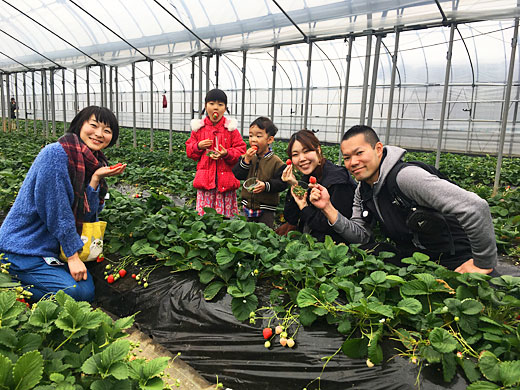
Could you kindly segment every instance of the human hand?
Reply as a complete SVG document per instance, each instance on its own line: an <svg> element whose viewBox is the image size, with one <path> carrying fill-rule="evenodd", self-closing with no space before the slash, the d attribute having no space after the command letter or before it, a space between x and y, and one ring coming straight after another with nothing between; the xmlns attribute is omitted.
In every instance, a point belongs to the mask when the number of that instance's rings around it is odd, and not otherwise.
<svg viewBox="0 0 520 390"><path fill-rule="evenodd" d="M484 269L477 267L474 264L474 259L470 259L465 262L455 269L455 272L461 273L475 273L488 274L492 272L493 270L492 268L488 269Z"/></svg>
<svg viewBox="0 0 520 390"><path fill-rule="evenodd" d="M322 210L326 208L330 203L330 196L327 189L319 184L313 184L312 187L313 187L310 193L310 200L313 205L317 208Z"/></svg>
<svg viewBox="0 0 520 390"><path fill-rule="evenodd" d="M127 165L127 164L118 163L118 164L108 167L102 167L97 169L93 174L91 180L89 184L93 189L97 188L101 179L106 177L119 175L123 173Z"/></svg>
<svg viewBox="0 0 520 390"><path fill-rule="evenodd" d="M200 150L204 150L209 148L212 146L213 142L214 141L210 139L206 139L204 140L203 140L198 143L198 147Z"/></svg>
<svg viewBox="0 0 520 390"><path fill-rule="evenodd" d="M283 172L281 177L282 181L287 182L289 185L294 186L298 184L298 183L294 175L292 165L287 165Z"/></svg>
<svg viewBox="0 0 520 390"><path fill-rule="evenodd" d="M254 155L256 155L258 148L255 146L251 146L246 152L244 156L244 161L246 164L250 164L251 160Z"/></svg>
<svg viewBox="0 0 520 390"><path fill-rule="evenodd" d="M300 210L308 206L307 197L308 199L308 193L306 190L302 197L297 196L294 191L295 186L291 186L291 194L293 197Z"/></svg>
<svg viewBox="0 0 520 390"><path fill-rule="evenodd" d="M68 258L68 263L69 271L71 275L75 281L87 280L87 270L85 264L81 261L77 252L75 254Z"/></svg>
<svg viewBox="0 0 520 390"><path fill-rule="evenodd" d="M256 193L260 193L264 191L265 191L266 186L265 182L257 180L257 182L253 190L253 193L258 194Z"/></svg>

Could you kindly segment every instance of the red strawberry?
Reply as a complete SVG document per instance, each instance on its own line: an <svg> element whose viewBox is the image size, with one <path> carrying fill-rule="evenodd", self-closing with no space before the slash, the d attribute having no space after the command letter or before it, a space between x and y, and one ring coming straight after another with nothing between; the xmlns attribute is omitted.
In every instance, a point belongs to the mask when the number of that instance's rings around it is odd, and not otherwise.
<svg viewBox="0 0 520 390"><path fill-rule="evenodd" d="M136 279L136 274L132 274L131 277L134 279Z"/></svg>
<svg viewBox="0 0 520 390"><path fill-rule="evenodd" d="M110 166L110 169L114 169L119 167L123 165L122 163L118 163L112 166Z"/></svg>
<svg viewBox="0 0 520 390"><path fill-rule="evenodd" d="M317 183L317 179L313 176L312 175L309 179L310 184L315 184Z"/></svg>
<svg viewBox="0 0 520 390"><path fill-rule="evenodd" d="M119 270L119 274L121 278L125 276L127 273L128 272L124 269L120 269L122 270Z"/></svg>
<svg viewBox="0 0 520 390"><path fill-rule="evenodd" d="M104 258L103 254L100 254L97 258L97 260L96 260L98 263L103 262L105 258Z"/></svg>
<svg viewBox="0 0 520 390"><path fill-rule="evenodd" d="M286 165L291 165L292 164L292 160L290 159L289 158L286 162Z"/></svg>
<svg viewBox="0 0 520 390"><path fill-rule="evenodd" d="M107 282L110 284L114 283L114 275L109 275L107 278Z"/></svg>
<svg viewBox="0 0 520 390"><path fill-rule="evenodd" d="M263 331L263 335L264 339L268 339L272 336L273 332L271 328L264 328Z"/></svg>
<svg viewBox="0 0 520 390"><path fill-rule="evenodd" d="M214 112L213 115L212 114L214 120L216 120L218 117L218 113L216 112Z"/></svg>

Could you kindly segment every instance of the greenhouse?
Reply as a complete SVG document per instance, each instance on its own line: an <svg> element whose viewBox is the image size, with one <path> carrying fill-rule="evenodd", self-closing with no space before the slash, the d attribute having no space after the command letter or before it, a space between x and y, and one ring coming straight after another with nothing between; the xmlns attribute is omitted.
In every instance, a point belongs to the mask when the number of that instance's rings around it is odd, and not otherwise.
<svg viewBox="0 0 520 390"><path fill-rule="evenodd" d="M520 132L517 128L520 98L520 62L517 54L520 2L511 0L266 0L262 1L154 0L0 0L0 269L0 389L276 389L518 389L520 382ZM402 150L403 170L421 167L445 185L437 188L412 177L411 184L433 193L420 199L409 203L395 172L391 191L401 208L440 211L443 234L450 237L449 249L430 252L418 241L419 234L436 243L433 232L406 230L418 251L393 263L401 232L384 226L390 215L364 198L379 183L350 169L360 148L350 148L348 130L359 125L373 129L379 138L376 170L379 179L392 150ZM41 228L56 242L56 264L67 269L78 284L36 299L39 280L24 283L15 256L37 256L28 248L16 252L14 243ZM95 243L79 232L90 222L96 223L103 220L100 251L76 273L68 248L58 219L69 212L85 246ZM357 200L368 227L365 213L380 213L371 240L384 241L382 249L368 248L337 227L340 221L354 219ZM110 137L103 145L85 140L73 122L90 106L108 107L92 115ZM136 344L124 338L132 324L172 355L155 359L139 358ZM56 176L37 176L57 168L61 159L38 163L52 145L62 145L68 156L67 196ZM251 160L260 165L262 146L266 156L278 156L276 180L255 181L250 191L244 180L252 176ZM352 189L343 209L337 206L323 173L329 163ZM431 253L457 252L465 245L475 269L451 267ZM165 369L175 361L186 362L204 385L167 377ZM309 172L297 160L310 151L300 133L317 141L318 168ZM206 147L203 138L193 138L219 123L229 144ZM52 204L37 197L40 189L67 199L52 216L39 209ZM100 168L73 162L74 150L91 149ZM95 299L70 299L86 280L95 286ZM213 188L200 187L200 173L213 160ZM223 205L237 211L230 216L212 203L214 194L223 194ZM42 223L34 228L11 227L33 216ZM219 174L238 184L219 192ZM480 266L484 251L497 260L494 266ZM256 140L256 129L272 137L267 146ZM337 215L327 215L323 186ZM211 102L225 102L226 112L214 113ZM257 194L274 190L276 185L284 187L271 199ZM473 241L473 236L492 241L492 249ZM330 230L315 235L318 219ZM304 224L304 208L317 213ZM59 140L81 137L76 147ZM274 123L276 131L271 135L261 123ZM303 185L304 202L292 191ZM99 209L90 210L99 190ZM223 91L226 101L210 98ZM272 213L274 222L257 218ZM43 250L38 258L55 258ZM408 230L412 212L404 218ZM293 224L290 209L299 215Z"/></svg>

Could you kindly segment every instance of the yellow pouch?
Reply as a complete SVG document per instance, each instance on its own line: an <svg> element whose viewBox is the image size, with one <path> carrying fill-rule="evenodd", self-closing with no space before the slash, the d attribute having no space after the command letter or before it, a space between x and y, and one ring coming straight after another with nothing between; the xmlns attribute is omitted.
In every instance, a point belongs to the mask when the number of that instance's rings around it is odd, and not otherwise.
<svg viewBox="0 0 520 390"><path fill-rule="evenodd" d="M84 262L92 261L96 260L99 255L103 253L103 240L107 222L103 221L99 221L95 222L89 222L83 223L81 238L84 244L82 250L79 254L79 258ZM60 246L60 259L66 262L68 258L65 255L62 248Z"/></svg>

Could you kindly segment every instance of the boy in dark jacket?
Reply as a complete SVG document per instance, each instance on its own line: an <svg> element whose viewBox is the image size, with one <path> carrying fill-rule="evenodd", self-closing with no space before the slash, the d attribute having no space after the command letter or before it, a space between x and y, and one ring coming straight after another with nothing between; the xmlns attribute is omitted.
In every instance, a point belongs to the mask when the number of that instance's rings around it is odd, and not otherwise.
<svg viewBox="0 0 520 390"><path fill-rule="evenodd" d="M244 213L248 221L261 222L272 228L273 228L276 209L279 202L279 192L286 190L286 183L281 180L281 174L285 166L279 157L275 155L271 148L271 145L278 130L272 121L265 117L260 117L251 123L249 130L249 140L250 146L234 167L233 172L236 178L240 180L246 180L252 178L256 178L256 184L242 187L241 196L244 209Z"/></svg>

